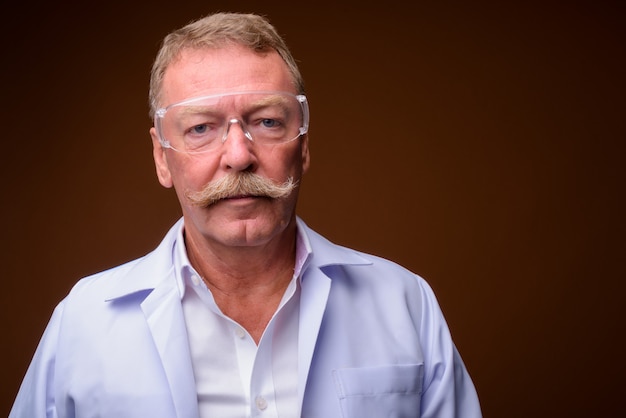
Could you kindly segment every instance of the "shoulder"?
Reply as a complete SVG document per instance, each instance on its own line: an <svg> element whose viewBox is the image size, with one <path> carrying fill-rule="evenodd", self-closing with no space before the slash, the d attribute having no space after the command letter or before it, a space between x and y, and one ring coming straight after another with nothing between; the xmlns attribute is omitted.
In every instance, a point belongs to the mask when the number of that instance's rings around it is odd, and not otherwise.
<svg viewBox="0 0 626 418"><path fill-rule="evenodd" d="M82 278L76 282L70 291L67 297L74 297L80 294L86 294L91 293L102 294L108 289L114 289L120 282L128 279L132 279L132 272L137 265L141 263L144 258L150 255L146 255L105 270L98 272Z"/></svg>
<svg viewBox="0 0 626 418"><path fill-rule="evenodd" d="M156 249L143 256L111 268L80 279L73 287L67 296L65 301L81 300L83 304L108 301L147 290L151 290L164 280L170 277L173 267L172 249L176 241L177 232L180 227L180 222L172 227Z"/></svg>
<svg viewBox="0 0 626 418"><path fill-rule="evenodd" d="M344 282L350 286L367 286L376 290L380 289L385 292L394 290L419 294L430 291L429 285L424 278L400 264L392 260L334 243L305 225L301 223L309 240L312 253L310 268L319 269L332 279L335 287L340 284L337 282Z"/></svg>

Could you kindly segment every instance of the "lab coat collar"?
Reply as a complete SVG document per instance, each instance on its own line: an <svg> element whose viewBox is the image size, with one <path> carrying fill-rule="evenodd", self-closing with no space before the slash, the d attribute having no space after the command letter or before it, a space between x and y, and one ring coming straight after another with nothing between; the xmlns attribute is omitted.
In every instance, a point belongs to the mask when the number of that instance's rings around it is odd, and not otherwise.
<svg viewBox="0 0 626 418"><path fill-rule="evenodd" d="M111 283L110 287L111 291L107 296L105 300L110 301L130 295L145 291L154 290L161 282L167 287L168 281L171 286L177 287L175 280L170 280L173 276L173 251L178 232L183 222L182 218L174 224L157 248L145 256L131 263L117 267L121 274L116 275L110 279L119 281L116 283ZM127 280L126 277L132 277L132 280Z"/></svg>
<svg viewBox="0 0 626 418"><path fill-rule="evenodd" d="M180 229L183 223L183 217L173 225L160 244L154 251L133 263L118 268L122 274L116 275L118 282L110 286L111 292L107 295L106 300L110 301L133 294L154 289L161 283L170 281L172 286L176 285L175 280L167 280L172 277L174 264L173 259L173 249ZM306 268L315 268L323 270L326 266L339 265L367 265L372 263L353 250L333 244L325 238L311 229L301 218L297 217L297 225L304 234L304 242L310 255ZM124 280L127 274L132 276L134 280Z"/></svg>
<svg viewBox="0 0 626 418"><path fill-rule="evenodd" d="M368 265L372 263L360 255L357 251L331 243L330 241L310 228L302 219L298 217L297 222L298 227L303 231L306 238L305 242L311 248L307 248L311 254L308 266L321 269L334 265Z"/></svg>

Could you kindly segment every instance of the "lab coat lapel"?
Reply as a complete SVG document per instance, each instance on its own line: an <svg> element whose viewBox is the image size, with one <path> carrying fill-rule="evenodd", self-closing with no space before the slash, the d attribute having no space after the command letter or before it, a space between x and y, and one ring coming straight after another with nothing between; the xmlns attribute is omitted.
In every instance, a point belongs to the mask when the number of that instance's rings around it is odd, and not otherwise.
<svg viewBox="0 0 626 418"><path fill-rule="evenodd" d="M108 300L124 297L139 292L148 292L140 307L143 312L167 379L177 418L197 418L199 415L197 403L197 395L180 294L173 269L172 250L182 223L182 218L170 230L159 246L135 265L114 288L115 292L111 294ZM125 279L131 275L133 280Z"/></svg>
<svg viewBox="0 0 626 418"><path fill-rule="evenodd" d="M170 280L166 280L160 283L141 304L155 344L160 356L163 367L168 380L177 416L183 418L198 417L197 398L195 383L188 341L179 292L173 276Z"/></svg>
<svg viewBox="0 0 626 418"><path fill-rule="evenodd" d="M322 271L315 268L308 271L302 282L302 288L300 304L300 321L298 337L298 354L299 376L298 388L299 396L299 405L303 405L304 394L315 347L326 305L330 289L331 281Z"/></svg>
<svg viewBox="0 0 626 418"><path fill-rule="evenodd" d="M370 265L370 261L363 258L353 250L338 246L333 244L325 238L309 228L299 217L298 225L305 234L307 249L311 255L301 281L302 290L300 304L300 320L298 340L299 362L299 383L298 388L300 405L303 405L304 393L307 383L316 345L330 294L332 280L332 276L327 273L326 267L346 265Z"/></svg>

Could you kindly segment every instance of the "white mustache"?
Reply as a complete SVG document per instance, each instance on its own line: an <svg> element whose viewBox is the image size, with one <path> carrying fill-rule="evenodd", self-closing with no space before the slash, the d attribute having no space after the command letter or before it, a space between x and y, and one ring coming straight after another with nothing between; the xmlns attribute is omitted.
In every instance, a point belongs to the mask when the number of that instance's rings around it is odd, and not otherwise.
<svg viewBox="0 0 626 418"><path fill-rule="evenodd" d="M250 172L242 172L235 174L230 174L208 183L199 191L188 191L184 194L194 206L207 207L223 199L241 196L253 196L274 198L275 199L287 197L297 186L297 182L291 177L281 184L277 184L270 180L257 174Z"/></svg>

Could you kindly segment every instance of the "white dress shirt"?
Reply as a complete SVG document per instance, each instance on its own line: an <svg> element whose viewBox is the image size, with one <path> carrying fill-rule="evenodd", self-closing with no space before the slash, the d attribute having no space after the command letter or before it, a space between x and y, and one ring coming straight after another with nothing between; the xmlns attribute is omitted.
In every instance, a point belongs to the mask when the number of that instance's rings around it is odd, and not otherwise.
<svg viewBox="0 0 626 418"><path fill-rule="evenodd" d="M297 261L293 276L275 313L268 324L257 346L254 340L242 326L222 313L202 278L189 262L184 243L182 227L174 249L174 261L175 273L181 292L181 297L198 397L200 418L217 417L224 418L261 417L296 417L300 415L300 407L298 399L298 336L300 289L298 277L309 253L305 235L298 234L296 249Z"/></svg>

